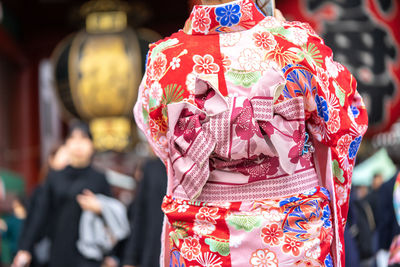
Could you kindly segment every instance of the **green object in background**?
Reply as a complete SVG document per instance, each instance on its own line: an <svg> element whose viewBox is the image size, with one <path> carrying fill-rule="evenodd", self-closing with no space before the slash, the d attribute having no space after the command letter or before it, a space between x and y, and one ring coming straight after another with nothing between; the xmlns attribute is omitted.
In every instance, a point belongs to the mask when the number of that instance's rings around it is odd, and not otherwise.
<svg viewBox="0 0 400 267"><path fill-rule="evenodd" d="M25 195L25 183L21 176L16 173L7 170L1 169L0 170L0 176L2 179L4 184L5 190L8 193L12 193L18 196L22 196Z"/></svg>
<svg viewBox="0 0 400 267"><path fill-rule="evenodd" d="M364 185L367 186L371 185L373 178L374 174L381 173L385 182L394 176L397 170L395 165L390 158L386 150L387 149L382 148L369 158L358 165L354 168L352 180L352 184L358 186Z"/></svg>
<svg viewBox="0 0 400 267"><path fill-rule="evenodd" d="M17 247L18 237L20 232L22 221L13 215L8 215L0 214L2 220L4 220L7 225L8 230L4 232L0 232L1 236L1 248L0 255L1 263L6 264L10 264L14 256L17 251ZM13 172L7 170L1 169L0 172L0 176L3 182L6 194L12 194L18 197L21 197L25 195L25 183L21 176Z"/></svg>
<svg viewBox="0 0 400 267"><path fill-rule="evenodd" d="M1 260L3 264L11 264L14 257L18 249L18 242L20 231L22 224L22 220L19 219L12 215L10 216L5 216L1 218L5 221L6 225L7 223L8 228L6 232L1 232L1 237L2 245L1 243L2 248L0 254L1 252Z"/></svg>

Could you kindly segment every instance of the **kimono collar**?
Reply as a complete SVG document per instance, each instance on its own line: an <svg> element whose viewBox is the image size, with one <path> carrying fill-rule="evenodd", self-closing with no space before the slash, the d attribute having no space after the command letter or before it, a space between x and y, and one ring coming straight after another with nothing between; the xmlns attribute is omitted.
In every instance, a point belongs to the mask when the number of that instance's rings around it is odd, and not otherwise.
<svg viewBox="0 0 400 267"><path fill-rule="evenodd" d="M186 22L183 31L188 34L195 35L203 35L224 33L241 31L249 29L253 27L265 18L265 17L252 0L238 0L219 5L195 5L188 20Z"/></svg>

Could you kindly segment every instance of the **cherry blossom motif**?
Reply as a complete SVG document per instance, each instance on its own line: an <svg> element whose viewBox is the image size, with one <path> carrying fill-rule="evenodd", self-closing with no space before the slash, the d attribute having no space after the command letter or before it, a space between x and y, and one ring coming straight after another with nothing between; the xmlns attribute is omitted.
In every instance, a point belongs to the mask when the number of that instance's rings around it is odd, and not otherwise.
<svg viewBox="0 0 400 267"><path fill-rule="evenodd" d="M348 152L348 150L352 141L353 141L351 136L348 134L347 134L343 136L338 140L337 147L337 151L339 154L339 156L346 156Z"/></svg>
<svg viewBox="0 0 400 267"><path fill-rule="evenodd" d="M160 129L159 125L154 121L156 120L150 119L149 120L149 127L151 136L157 136L158 133Z"/></svg>
<svg viewBox="0 0 400 267"><path fill-rule="evenodd" d="M304 249L306 252L306 256L310 258L317 259L319 258L321 253L320 241L318 238L314 238L316 239L313 239L304 243Z"/></svg>
<svg viewBox="0 0 400 267"><path fill-rule="evenodd" d="M252 253L252 255L250 259L250 264L254 267L277 267L278 265L278 260L274 252L271 251L267 249L259 249Z"/></svg>
<svg viewBox="0 0 400 267"><path fill-rule="evenodd" d="M268 176L275 175L278 171L279 165L279 161L278 157L270 157L266 156L260 160L255 161L253 160L244 160L243 163L239 164L235 166L235 170L249 177L249 183L265 179Z"/></svg>
<svg viewBox="0 0 400 267"><path fill-rule="evenodd" d="M329 91L329 78L325 70L319 67L317 67L317 81L320 86L324 91L325 92Z"/></svg>
<svg viewBox="0 0 400 267"><path fill-rule="evenodd" d="M242 21L252 20L253 19L252 8L252 4L249 0L248 2L244 1L239 3L241 12L242 14Z"/></svg>
<svg viewBox="0 0 400 267"><path fill-rule="evenodd" d="M197 220L207 221L212 223L215 224L216 224L216 220L220 218L220 215L218 215L218 210L220 209L216 208L215 208L204 207L200 208L198 213L195 216Z"/></svg>
<svg viewBox="0 0 400 267"><path fill-rule="evenodd" d="M343 205L347 200L348 191L346 187L336 184L335 186L337 198L338 199L338 203L339 205Z"/></svg>
<svg viewBox="0 0 400 267"><path fill-rule="evenodd" d="M289 40L295 44L301 46L307 43L308 37L307 31L296 27L294 27L290 30L292 34L290 36Z"/></svg>
<svg viewBox="0 0 400 267"><path fill-rule="evenodd" d="M303 243L294 239L287 237L285 237L285 243L282 247L283 252L286 253L291 253L295 256L297 256L301 253L300 252L299 248L303 246Z"/></svg>
<svg viewBox="0 0 400 267"><path fill-rule="evenodd" d="M193 140L195 139L197 132L197 128L201 127L200 120L205 119L201 116L204 116L204 114L196 115L187 109L185 109L187 108L183 109L181 113L183 117L179 119L174 130L174 135L177 137L183 136L185 141L189 143Z"/></svg>
<svg viewBox="0 0 400 267"><path fill-rule="evenodd" d="M194 11L192 21L192 29L197 32L204 33L208 33L208 32L210 28L211 20L209 16L209 13L203 8L198 8Z"/></svg>
<svg viewBox="0 0 400 267"><path fill-rule="evenodd" d="M218 73L218 72L220 69L218 65L219 64L214 63L214 59L211 55L207 54L203 57L199 55L197 55L193 56L193 60L195 64L193 68L194 72L200 74L207 74Z"/></svg>
<svg viewBox="0 0 400 267"><path fill-rule="evenodd" d="M235 130L237 136L242 140L250 140L255 134L260 137L262 137L259 126L257 124L254 120L253 110L250 102L247 98L243 103L243 107L237 107L233 108L231 118L231 123L236 125Z"/></svg>
<svg viewBox="0 0 400 267"><path fill-rule="evenodd" d="M269 16L268 16L258 24L266 28L274 28L282 26L280 21L278 21L275 17Z"/></svg>
<svg viewBox="0 0 400 267"><path fill-rule="evenodd" d="M225 33L220 35L220 43L222 47L230 47L235 45L240 41L241 37L241 33L239 32L233 32L231 33Z"/></svg>
<svg viewBox="0 0 400 267"><path fill-rule="evenodd" d="M216 227L214 224L208 221L204 220L195 220L194 223L193 229L194 233L200 236L203 236L211 234L214 230L215 232Z"/></svg>
<svg viewBox="0 0 400 267"><path fill-rule="evenodd" d="M177 57L174 57L170 63L171 69L174 70L180 67L180 65L181 59Z"/></svg>
<svg viewBox="0 0 400 267"><path fill-rule="evenodd" d="M271 209L266 210L262 212L263 217L268 221L266 222L280 222L283 218L282 214L280 210L275 208L271 208Z"/></svg>
<svg viewBox="0 0 400 267"><path fill-rule="evenodd" d="M161 53L158 53L156 57L149 67L151 68L150 71L151 79L154 80L158 80L163 76L166 69L167 61L165 54Z"/></svg>
<svg viewBox="0 0 400 267"><path fill-rule="evenodd" d="M142 100L142 104L146 109L148 108L149 100L149 90L143 90L141 95L142 99L140 100Z"/></svg>
<svg viewBox="0 0 400 267"><path fill-rule="evenodd" d="M200 255L201 251L201 246L198 239L191 237L187 237L189 238L184 239L181 250L182 256L186 259L190 261L195 259L196 257Z"/></svg>
<svg viewBox="0 0 400 267"><path fill-rule="evenodd" d="M150 96L150 100L151 99L154 101L155 105L159 105L160 99L161 99L163 94L163 90L160 83L156 81L157 82L153 82L151 86L149 92Z"/></svg>
<svg viewBox="0 0 400 267"><path fill-rule="evenodd" d="M197 94L195 97L195 102L200 109L204 109L205 103L208 100L215 96L215 90L214 90L211 88L210 88L203 94Z"/></svg>
<svg viewBox="0 0 400 267"><path fill-rule="evenodd" d="M333 61L332 57L326 57L325 59L325 63L327 71L331 77L336 78L337 78L339 70L338 69L338 65Z"/></svg>
<svg viewBox="0 0 400 267"><path fill-rule="evenodd" d="M240 54L238 61L241 67L242 68L246 71L258 71L263 70L267 68L267 64L263 59L263 57L257 50L249 48L245 48Z"/></svg>
<svg viewBox="0 0 400 267"><path fill-rule="evenodd" d="M275 47L277 43L273 35L269 32L266 31L262 32L257 32L253 34L253 39L256 46L259 47L263 48L265 50L269 51L275 48Z"/></svg>
<svg viewBox="0 0 400 267"><path fill-rule="evenodd" d="M188 210L190 206L188 204L184 203L178 206L178 211L179 213L183 213L187 211Z"/></svg>
<svg viewBox="0 0 400 267"><path fill-rule="evenodd" d="M186 81L185 83L189 92L192 94L194 94L195 89L196 75L193 73L189 73L186 77Z"/></svg>
<svg viewBox="0 0 400 267"><path fill-rule="evenodd" d="M299 27L306 30L309 35L313 35L318 37L319 38L320 38L316 33L312 27L307 23L296 21L289 21L291 22L286 22L286 24L287 24Z"/></svg>
<svg viewBox="0 0 400 267"><path fill-rule="evenodd" d="M304 125L301 125L301 129L297 129L293 131L293 133L292 137L295 144L290 150L288 156L290 158L290 162L294 163L298 162L299 158L302 154L304 147L305 138Z"/></svg>
<svg viewBox="0 0 400 267"><path fill-rule="evenodd" d="M335 109L334 109L330 111L331 116L327 124L327 126L328 130L332 133L337 133L340 128L340 120L339 111Z"/></svg>
<svg viewBox="0 0 400 267"><path fill-rule="evenodd" d="M283 238L283 232L276 223L271 225L268 225L261 230L261 237L264 243L268 245L268 244L273 245L277 245L279 244L279 240L282 236Z"/></svg>
<svg viewBox="0 0 400 267"><path fill-rule="evenodd" d="M333 61L334 65L336 65L338 71L340 72L345 70L344 66L338 62L337 61Z"/></svg>
<svg viewBox="0 0 400 267"><path fill-rule="evenodd" d="M222 55L223 59L222 60L222 64L224 68L224 72L227 72L230 68L232 62L231 61L228 56L227 56L223 54Z"/></svg>

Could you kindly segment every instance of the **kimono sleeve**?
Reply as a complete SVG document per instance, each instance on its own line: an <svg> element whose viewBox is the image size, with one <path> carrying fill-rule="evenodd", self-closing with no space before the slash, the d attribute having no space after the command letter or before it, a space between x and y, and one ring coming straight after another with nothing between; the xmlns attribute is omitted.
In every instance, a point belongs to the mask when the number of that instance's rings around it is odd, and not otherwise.
<svg viewBox="0 0 400 267"><path fill-rule="evenodd" d="M319 65L315 65L315 70L313 74L316 81L315 93L309 96L314 99L309 99L313 107L308 111L307 129L316 141L320 142L329 148L331 152L332 164L332 170L335 184L339 186L344 186L349 187L351 183L351 177L356 155L361 143L362 138L366 131L368 122L367 111L360 95L357 91L357 83L354 77L344 66L339 63L334 61L331 49L325 45L319 37L313 36L309 36L309 44L314 46L315 51L319 51L320 58ZM342 193L343 198L342 203L347 202L348 194L344 197Z"/></svg>
<svg viewBox="0 0 400 267"><path fill-rule="evenodd" d="M150 89L149 83L147 80L147 75L145 74L140 85L138 94L138 98L136 103L134 107L134 115L136 123L140 130L143 132L155 154L165 163L168 157L168 145L166 135L166 129L167 121L166 116L160 115L160 108L156 109L151 109L149 103L149 94Z"/></svg>
<svg viewBox="0 0 400 267"><path fill-rule="evenodd" d="M348 209L348 202L351 183L351 178L357 152L360 146L362 138L366 131L368 122L367 111L360 95L357 91L357 83L354 77L343 65L334 61L331 49L325 45L322 39L318 36L307 25L308 36L306 44L301 47L301 51L297 54L301 58L299 74L295 77L304 77L302 87L306 88L306 93L302 94L305 104L307 130L311 137L315 148L314 158L318 164L323 185L327 187L331 194L333 218L335 227L336 238L335 253L335 262L339 260L344 267L343 235ZM287 80L289 84L292 77L287 73ZM285 97L294 97L299 95L289 94ZM287 93L296 92L296 90L286 90Z"/></svg>

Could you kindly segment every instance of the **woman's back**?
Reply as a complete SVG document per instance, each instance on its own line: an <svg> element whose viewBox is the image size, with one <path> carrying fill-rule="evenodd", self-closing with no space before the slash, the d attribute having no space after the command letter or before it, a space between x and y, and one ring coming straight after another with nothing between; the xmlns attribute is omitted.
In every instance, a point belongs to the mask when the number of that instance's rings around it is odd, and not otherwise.
<svg viewBox="0 0 400 267"><path fill-rule="evenodd" d="M276 265L327 264L332 261L331 243L339 249L347 208L347 196L354 159L367 125L366 110L356 90L356 81L344 67L333 61L331 51L306 23L282 22L272 17L264 17L251 0L241 0L218 6L196 6L183 30L150 46L146 72L135 109L135 117L140 128L144 131L158 156L169 166L169 190L163 206L171 227L169 235L174 243L170 251L171 260L183 260L188 264L204 264L207 259L226 266L257 265L258 259L269 256ZM332 251L336 260L341 254L341 250ZM332 233L332 221L339 227ZM334 201L335 205L329 205L329 199ZM273 232L275 237L268 237Z"/></svg>

